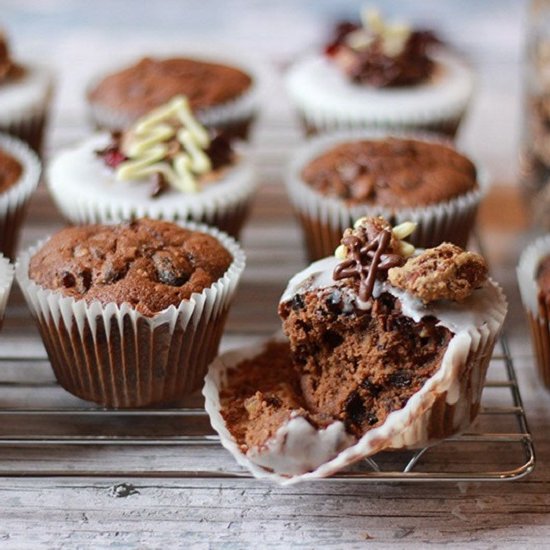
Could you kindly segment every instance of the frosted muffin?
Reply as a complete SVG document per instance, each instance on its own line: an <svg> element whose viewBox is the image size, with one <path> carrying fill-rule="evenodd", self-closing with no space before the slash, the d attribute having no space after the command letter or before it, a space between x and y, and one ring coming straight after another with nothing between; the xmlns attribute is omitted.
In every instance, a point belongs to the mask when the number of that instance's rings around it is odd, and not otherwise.
<svg viewBox="0 0 550 550"><path fill-rule="evenodd" d="M423 447L464 430L477 415L487 367L508 306L499 286L487 278L487 267L483 258L449 243L419 252L403 240L415 227L409 223L393 228L382 218L364 218L345 232L336 255L320 260L292 278L278 305L286 339L223 355L210 366L203 392L211 421L226 448L256 475L285 483L327 476L354 462L383 450Z"/></svg>
<svg viewBox="0 0 550 550"><path fill-rule="evenodd" d="M13 258L16 252L19 236L25 217L28 204L31 197L38 184L41 171L41 165L35 153L24 143L13 137L0 133L0 252L9 258Z"/></svg>
<svg viewBox="0 0 550 550"><path fill-rule="evenodd" d="M187 96L193 111L203 124L233 137L247 139L257 110L257 77L250 68L241 67L232 61L226 63L210 59L180 57L174 58L152 58L146 57L130 66L107 75L90 87L87 96L92 118L98 128L113 131L120 131L126 129L139 118L178 95Z"/></svg>
<svg viewBox="0 0 550 550"><path fill-rule="evenodd" d="M288 72L286 79L287 92L309 134L351 128L372 128L428 130L454 136L462 119L473 92L474 81L471 69L456 55L443 46L431 32L413 30L407 24L386 24L375 10L365 10L361 24L345 23L338 26L324 53L311 55L297 61Z"/></svg>
<svg viewBox="0 0 550 550"><path fill-rule="evenodd" d="M165 221L141 219L128 224L83 226L64 229L21 255L16 266L17 279L38 325L55 374L60 384L75 395L108 407L125 408L174 402L201 386L208 363L216 356L228 309L244 265L244 253L229 236L205 226L181 226Z"/></svg>
<svg viewBox="0 0 550 550"><path fill-rule="evenodd" d="M253 168L242 149L239 153L226 134L209 132L192 116L187 98L179 96L139 119L126 132L96 134L70 150L61 152L52 161L47 172L47 185L59 209L68 220L76 224L115 222L141 217L178 221L189 220L215 226L237 238L245 221L255 186Z"/></svg>
<svg viewBox="0 0 550 550"><path fill-rule="evenodd" d="M26 142L37 152L41 152L48 111L51 102L52 90L52 77L50 71L45 67L29 62L16 60L12 57L6 36L0 31L0 131L10 134Z"/></svg>
<svg viewBox="0 0 550 550"><path fill-rule="evenodd" d="M412 238L414 246L431 247L446 241L465 247L475 222L478 206L486 186L478 177L476 166L467 158L456 151L450 144L431 135L393 135L382 132L359 131L341 133L314 138L296 152L290 164L285 183L301 227L309 259L314 260L330 255L340 241L342 232L358 218L367 215L381 215L396 224L409 219L419 225Z"/></svg>

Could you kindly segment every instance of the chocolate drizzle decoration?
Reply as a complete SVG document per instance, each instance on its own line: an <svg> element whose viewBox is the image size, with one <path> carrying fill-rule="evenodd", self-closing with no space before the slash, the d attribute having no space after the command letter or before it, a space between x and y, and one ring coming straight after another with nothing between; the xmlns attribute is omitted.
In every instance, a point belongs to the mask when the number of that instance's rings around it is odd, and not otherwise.
<svg viewBox="0 0 550 550"><path fill-rule="evenodd" d="M343 237L342 243L348 250L348 258L336 266L333 273L333 279L337 281L350 278L359 281L359 298L365 302L372 297L375 281L380 274L387 271L393 267L401 266L405 260L401 255L391 252L390 246L392 238L391 229L383 229L373 239L369 240L366 231L363 231L363 239L356 234L350 234Z"/></svg>

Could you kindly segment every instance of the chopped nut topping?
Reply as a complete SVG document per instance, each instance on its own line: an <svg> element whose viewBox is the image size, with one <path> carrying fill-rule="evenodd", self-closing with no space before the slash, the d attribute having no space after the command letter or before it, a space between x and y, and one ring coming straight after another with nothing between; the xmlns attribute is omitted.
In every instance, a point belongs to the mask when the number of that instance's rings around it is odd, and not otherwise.
<svg viewBox="0 0 550 550"><path fill-rule="evenodd" d="M388 280L394 286L407 291L426 303L444 299L459 302L470 296L475 289L483 285L487 278L487 266L483 257L476 253L465 251L452 243L444 243L435 248L429 249L410 259L403 266L391 268L388 273Z"/></svg>

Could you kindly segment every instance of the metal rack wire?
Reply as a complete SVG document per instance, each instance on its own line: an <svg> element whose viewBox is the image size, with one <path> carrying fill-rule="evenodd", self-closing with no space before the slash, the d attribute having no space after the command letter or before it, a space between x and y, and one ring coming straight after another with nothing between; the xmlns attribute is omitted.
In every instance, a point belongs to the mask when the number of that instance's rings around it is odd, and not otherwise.
<svg viewBox="0 0 550 550"><path fill-rule="evenodd" d="M46 393L60 390L52 380L36 381L29 379L10 381L0 379L0 476L89 476L207 478L247 478L249 473L236 467L210 428L206 414L201 407L117 411L98 409L79 401L77 406L53 405L31 408L15 401L8 405L1 399L3 392L25 388ZM479 417L470 432L449 439L434 446L406 453L384 453L368 459L330 479L356 482L391 481L490 481L519 479L532 471L535 464L535 454L508 345L504 336L500 343L500 350L493 356ZM160 449L175 446L182 454L195 449L196 458L180 467L131 469L106 467L81 468L82 452L72 466L57 470L51 467L52 460L35 460L30 468L24 460L13 462L14 450L20 450L22 459L29 448L38 449L43 459L53 449L84 448L88 449L107 448L119 453L123 464L126 449L131 446L137 450L156 446ZM41 359L2 358L0 362L0 378L6 364L12 367L45 367L46 361ZM9 468L2 454L11 449ZM498 458L497 463L489 464L485 459L489 456ZM493 393L494 406L486 393ZM202 458L210 455L210 463Z"/></svg>

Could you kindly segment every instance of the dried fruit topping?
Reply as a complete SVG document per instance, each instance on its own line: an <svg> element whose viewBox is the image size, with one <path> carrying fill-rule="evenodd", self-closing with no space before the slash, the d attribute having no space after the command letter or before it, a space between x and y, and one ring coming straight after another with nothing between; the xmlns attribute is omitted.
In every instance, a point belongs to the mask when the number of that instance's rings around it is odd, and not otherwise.
<svg viewBox="0 0 550 550"><path fill-rule="evenodd" d="M108 167L115 169L123 162L127 160L127 158L121 150L121 136L120 132L113 132L111 135L111 142L104 149L95 151L96 155L100 157Z"/></svg>

